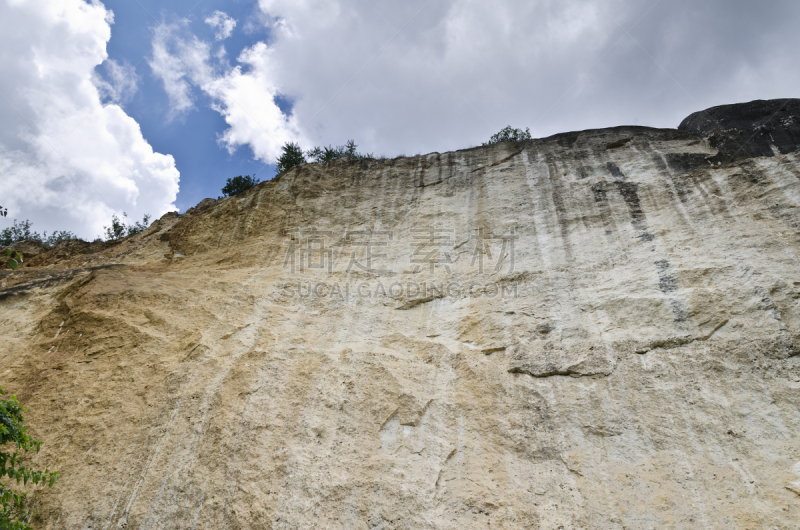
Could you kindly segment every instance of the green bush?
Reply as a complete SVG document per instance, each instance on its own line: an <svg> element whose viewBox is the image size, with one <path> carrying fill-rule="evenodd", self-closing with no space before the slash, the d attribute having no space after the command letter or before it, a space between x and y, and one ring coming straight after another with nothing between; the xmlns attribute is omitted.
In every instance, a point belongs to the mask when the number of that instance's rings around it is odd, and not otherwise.
<svg viewBox="0 0 800 530"><path fill-rule="evenodd" d="M345 158L351 160L374 159L371 153L366 154L358 153L356 144L354 140L348 140L345 145L336 147L330 146L322 148L316 147L306 152L306 156L314 162L322 163L341 158Z"/></svg>
<svg viewBox="0 0 800 530"><path fill-rule="evenodd" d="M481 145L485 146L503 142L516 142L533 139L532 138L528 127L524 130L512 128L510 125L504 128L490 138L489 142L484 143Z"/></svg>
<svg viewBox="0 0 800 530"><path fill-rule="evenodd" d="M51 246L60 241L66 239L76 239L75 235L71 232L65 231L56 231L48 237L46 231L42 237L37 233L31 231L31 223L28 219L19 223L15 218L12 227L8 227L0 231L0 246L9 246L21 241L28 240L32 240L41 246ZM8 265L12 270L16 270L23 261L23 256L17 251L13 251L9 248L5 248L4 254L0 254L0 266ZM0 206L0 217L7 217L7 210ZM1 525L0 530L4 530Z"/></svg>
<svg viewBox="0 0 800 530"><path fill-rule="evenodd" d="M304 153L298 144L294 143L288 142L282 147L283 153L276 163L276 168L278 176L294 167L309 162L324 163L339 159L355 160L374 159L374 156L370 153L364 154L357 152L357 146L354 140L348 140L345 145L340 146L316 147L307 151Z"/></svg>
<svg viewBox="0 0 800 530"><path fill-rule="evenodd" d="M115 214L112 214L111 226L104 226L106 236L106 240L114 241L126 237L138 234L142 232L148 227L151 217L149 214L145 214L142 221L127 225ZM123 211L123 219L127 219L127 214Z"/></svg>
<svg viewBox="0 0 800 530"><path fill-rule="evenodd" d="M141 233L148 227L149 223L151 217L150 214L144 214L142 222L135 222L131 225L127 225L127 236L135 235Z"/></svg>
<svg viewBox="0 0 800 530"><path fill-rule="evenodd" d="M31 230L32 223L28 220L22 221L18 221L14 218L13 225L0 231L0 245L8 246L21 241L27 240L42 241L42 236Z"/></svg>
<svg viewBox="0 0 800 530"><path fill-rule="evenodd" d="M328 162L343 156L343 152L338 148L330 146L324 148L316 147L307 151L306 155L312 162L323 163Z"/></svg>
<svg viewBox="0 0 800 530"><path fill-rule="evenodd" d="M288 142L282 147L283 152L276 163L276 170L278 175L282 174L299 165L307 163L302 150L298 143Z"/></svg>
<svg viewBox="0 0 800 530"><path fill-rule="evenodd" d="M40 484L52 487L58 478L59 473L48 470L37 470L24 466L23 457L24 453L39 452L42 442L34 439L27 434L23 416L24 410L20 405L16 397L12 395L7 398L5 388L0 386L0 480L6 478L26 485L30 482L35 485ZM29 523L32 516L32 510L27 509L26 494L12 489L10 483L0 482L0 530L31 530Z"/></svg>
<svg viewBox="0 0 800 530"><path fill-rule="evenodd" d="M222 189L223 196L228 197L238 195L254 187L254 186L260 182L253 176L240 176L242 175L236 177L227 179L226 184Z"/></svg>
<svg viewBox="0 0 800 530"><path fill-rule="evenodd" d="M34 241L41 246L51 246L62 240L78 239L76 235L69 231L56 231L48 236L46 231L41 235L37 232L31 230L32 223L28 220L22 221L18 221L14 218L13 225L0 231L0 246L8 246L21 241L30 240Z"/></svg>
<svg viewBox="0 0 800 530"><path fill-rule="evenodd" d="M120 239L124 236L126 231L126 227L124 223L118 218L116 214L112 214L111 226L104 226L105 231L107 240L115 240ZM126 215L123 213L124 217Z"/></svg>

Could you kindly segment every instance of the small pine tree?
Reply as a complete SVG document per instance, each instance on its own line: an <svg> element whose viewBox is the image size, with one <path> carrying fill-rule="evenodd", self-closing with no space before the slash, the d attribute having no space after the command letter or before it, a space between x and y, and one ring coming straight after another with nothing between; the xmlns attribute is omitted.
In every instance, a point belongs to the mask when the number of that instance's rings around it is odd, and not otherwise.
<svg viewBox="0 0 800 530"><path fill-rule="evenodd" d="M301 148L298 143L288 142L282 147L283 153L277 161L276 166L277 174L279 175L284 173L296 166L307 163L305 157Z"/></svg>
<svg viewBox="0 0 800 530"><path fill-rule="evenodd" d="M330 146L322 148L316 147L306 152L308 159L314 162L320 163L324 163L341 158L345 158L349 160L356 160L375 159L371 153L364 154L357 152L357 146L354 140L348 140L345 145L336 147Z"/></svg>
<svg viewBox="0 0 800 530"><path fill-rule="evenodd" d="M490 141L482 144L484 146L490 145L503 142L517 142L525 140L529 140L532 138L528 127L524 130L512 128L510 125L504 128L490 138Z"/></svg>
<svg viewBox="0 0 800 530"><path fill-rule="evenodd" d="M321 162L324 160L324 156L325 152L318 146L311 149L306 152L306 157L313 162Z"/></svg>
<svg viewBox="0 0 800 530"><path fill-rule="evenodd" d="M240 176L242 175L236 177L227 179L226 184L222 189L222 192L225 197L234 196L242 193L254 187L254 186L260 182L253 176Z"/></svg>
<svg viewBox="0 0 800 530"><path fill-rule="evenodd" d="M357 152L357 146L353 139L347 141L344 151L344 155L349 158L357 158L359 154Z"/></svg>

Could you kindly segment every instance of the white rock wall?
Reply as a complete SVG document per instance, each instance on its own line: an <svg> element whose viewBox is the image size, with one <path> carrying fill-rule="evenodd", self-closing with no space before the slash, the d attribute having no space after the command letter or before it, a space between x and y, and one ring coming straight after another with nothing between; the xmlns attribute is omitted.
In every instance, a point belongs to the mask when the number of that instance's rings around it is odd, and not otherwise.
<svg viewBox="0 0 800 530"><path fill-rule="evenodd" d="M800 157L795 154L695 169L717 153L703 141L676 131L619 127L519 145L511 144L390 161L303 166L240 197L159 224L146 235L103 253L5 278L0 303L0 321L10 337L0 355L0 378L27 403L33 430L46 441L38 461L63 471L55 489L36 494L38 521L42 528L567 528L796 528L800 517L800 229Z"/></svg>

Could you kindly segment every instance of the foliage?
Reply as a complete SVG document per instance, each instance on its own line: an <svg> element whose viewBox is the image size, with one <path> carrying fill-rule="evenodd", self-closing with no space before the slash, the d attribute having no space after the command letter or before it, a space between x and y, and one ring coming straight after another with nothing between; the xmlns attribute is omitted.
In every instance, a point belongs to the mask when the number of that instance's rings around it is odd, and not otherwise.
<svg viewBox="0 0 800 530"><path fill-rule="evenodd" d="M48 470L35 470L23 464L22 453L39 452L42 442L34 439L28 434L22 413L25 409L20 406L15 396L4 397L7 390L0 386L0 481L6 477L24 485L30 482L35 485L40 483L52 488L60 473ZM26 507L26 493L15 491L10 483L0 482L0 530L30 530L29 524L32 514ZM7 444L13 452L6 452Z"/></svg>
<svg viewBox="0 0 800 530"><path fill-rule="evenodd" d="M23 258L21 254L17 251L13 251L9 248L6 248L5 251L6 256L0 256L0 262L8 265L12 270L16 270L18 268L19 264L23 262Z"/></svg>
<svg viewBox="0 0 800 530"><path fill-rule="evenodd" d="M15 218L12 226L4 229L0 232L0 245L8 246L21 241L27 240L42 241L42 237L37 233L32 231L31 228L32 223L28 220L22 221L17 221Z"/></svg>
<svg viewBox="0 0 800 530"><path fill-rule="evenodd" d="M240 176L242 175L236 177L227 179L226 184L222 189L222 192L225 197L234 196L242 193L254 187L254 186L260 182L253 176Z"/></svg>
<svg viewBox="0 0 800 530"><path fill-rule="evenodd" d="M330 161L341 156L337 150L330 146L325 148L315 147L307 151L306 154L311 161L321 163Z"/></svg>
<svg viewBox="0 0 800 530"><path fill-rule="evenodd" d="M14 219L13 225L0 231L0 246L8 246L21 241L30 240L35 242L41 246L51 246L63 240L77 239L76 235L69 231L56 231L48 236L46 231L41 235L37 232L31 230L32 223L28 220L22 221L18 221Z"/></svg>
<svg viewBox="0 0 800 530"><path fill-rule="evenodd" d="M517 142L530 139L532 138L528 127L524 130L512 128L510 125L502 129L497 133L493 135L487 143L483 143L484 146L504 142Z"/></svg>
<svg viewBox="0 0 800 530"><path fill-rule="evenodd" d="M354 140L348 140L345 145L336 147L330 146L322 148L316 147L306 152L306 156L314 162L322 163L341 158L345 158L349 160L374 159L373 154L363 154L357 152L357 146Z"/></svg>
<svg viewBox="0 0 800 530"><path fill-rule="evenodd" d="M48 236L45 230L42 241L46 246L52 246L61 241L71 240L78 239L76 235L70 231L55 231L50 235Z"/></svg>
<svg viewBox="0 0 800 530"><path fill-rule="evenodd" d="M283 153L276 163L277 169L277 174L281 174L296 166L309 162L324 163L343 158L349 160L354 160L375 159L371 153L364 154L357 152L357 146L354 140L348 140L345 145L338 146L316 147L305 152L305 155L299 145L295 143L287 142L283 147Z"/></svg>
<svg viewBox="0 0 800 530"><path fill-rule="evenodd" d="M131 236L141 233L148 227L151 216L148 214L144 214L142 222L135 222L129 225L125 224L124 220L127 220L127 215L124 211L122 220L115 214L112 215L111 226L104 226L105 234L107 240L118 240L124 237Z"/></svg>
<svg viewBox="0 0 800 530"><path fill-rule="evenodd" d="M16 270L18 268L19 264L23 262L22 255L18 252L12 252L10 248L6 248L5 251L6 256L0 256L0 263L9 265L12 270ZM7 210L0 205L0 217L7 217ZM1 424L0 428L2 428Z"/></svg>
<svg viewBox="0 0 800 530"><path fill-rule="evenodd" d="M145 214L141 222L137 221L132 224L127 226L127 235L130 236L142 233L148 226L151 218L150 214Z"/></svg>
<svg viewBox="0 0 800 530"><path fill-rule="evenodd" d="M120 239L124 236L126 231L126 227L124 223L118 218L116 214L112 214L111 226L104 226L107 241L108 240L116 240ZM124 212L122 216L127 217Z"/></svg>
<svg viewBox="0 0 800 530"><path fill-rule="evenodd" d="M306 161L301 148L298 144L291 142L287 142L282 148L283 153L276 162L276 169L278 175L282 174L294 167L306 163Z"/></svg>

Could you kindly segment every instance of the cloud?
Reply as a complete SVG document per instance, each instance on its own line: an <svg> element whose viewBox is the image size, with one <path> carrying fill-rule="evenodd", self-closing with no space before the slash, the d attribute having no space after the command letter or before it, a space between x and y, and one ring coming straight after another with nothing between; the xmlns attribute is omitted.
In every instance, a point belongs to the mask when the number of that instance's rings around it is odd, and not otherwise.
<svg viewBox="0 0 800 530"><path fill-rule="evenodd" d="M259 43L245 50L238 58L239 65L231 67L224 60L224 56L213 52L213 46L188 33L186 20L175 24L161 24L155 29L153 46L154 52L150 64L154 74L162 80L171 104L171 113L175 115L186 112L194 107L193 87L197 89L211 102L212 108L221 114L229 126L219 138L219 143L231 152L241 146L249 146L257 159L270 163L280 155L282 145L289 141L305 141L294 116L283 114L275 101L280 92L271 75L270 54L265 43ZM243 68L249 69L250 73L244 73Z"/></svg>
<svg viewBox="0 0 800 530"><path fill-rule="evenodd" d="M293 111L304 133L320 144L356 137L367 150L388 153L441 151L476 145L504 126L530 127L536 137L583 128L612 126L638 120L640 124L675 127L686 114L712 105L749 99L790 96L800 88L799 71L791 66L799 39L790 22L800 15L799 3L789 1L775 2L768 10L756 4L715 0L701 4L685 0L657 3L651 0L496 0L452 0L396 2L382 1L260 0L260 7L270 22L271 43L261 53L269 55L269 75L275 85L296 101ZM252 67L246 74L254 78L268 73Z"/></svg>
<svg viewBox="0 0 800 530"><path fill-rule="evenodd" d="M206 18L205 22L215 30L215 38L219 41L228 38L231 34L236 25L236 21L223 12L217 10L212 13L212 15Z"/></svg>
<svg viewBox="0 0 800 530"><path fill-rule="evenodd" d="M102 99L115 103L122 104L128 103L138 89L138 85L139 79L134 67L126 62L120 63L112 59L108 59L101 65L105 69L106 77L98 75L96 71L93 80L100 94Z"/></svg>
<svg viewBox="0 0 800 530"><path fill-rule="evenodd" d="M179 176L172 156L156 153L143 137L139 125L116 104L102 104L101 96L120 101L129 96L135 85L132 69L124 64L110 63L106 66L110 81L99 82L94 69L107 60L106 45L110 37L113 14L97 2L89 3L79 0L30 0L0 3L0 48L5 52L0 59L0 120L4 125L0 131L0 202L9 212L8 225L12 218L30 219L37 230L71 230L84 237L96 237L110 220L112 213L125 211L134 219L148 213L156 217L173 209L178 190Z"/></svg>
<svg viewBox="0 0 800 530"><path fill-rule="evenodd" d="M175 24L161 24L155 28L152 55L148 62L155 76L161 79L170 101L170 119L194 108L194 98L192 94L192 84L196 84L204 78L203 70L207 67L210 49L210 45L201 41L195 37L183 38L175 36L186 32L187 21L183 20Z"/></svg>
<svg viewBox="0 0 800 530"><path fill-rule="evenodd" d="M307 146L356 140L362 150L386 155L451 150L479 144L506 125L529 128L539 137L570 130L629 124L674 127L689 113L715 105L753 99L796 96L800 87L800 71L793 67L800 36L791 25L800 15L800 3L778 0L769 5L713 0L700 4L689 0L658 2L651 0L457 0L411 0L402 3L385 0L259 0L259 10L268 38L244 50L232 67L205 57L204 68L196 69L178 45L164 62L183 62L182 79L201 90L229 124L220 140L230 149L249 145L259 158L268 162L281 142L292 138ZM273 101L279 94L292 100L291 115L281 115ZM181 39L187 49L207 50L211 45L185 35Z"/></svg>

